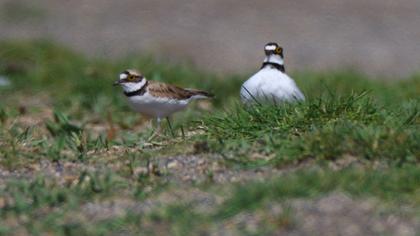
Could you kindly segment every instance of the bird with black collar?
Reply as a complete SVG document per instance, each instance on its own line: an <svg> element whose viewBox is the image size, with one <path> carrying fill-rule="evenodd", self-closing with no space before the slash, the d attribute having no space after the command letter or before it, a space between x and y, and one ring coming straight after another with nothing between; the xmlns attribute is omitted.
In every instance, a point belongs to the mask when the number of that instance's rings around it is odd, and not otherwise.
<svg viewBox="0 0 420 236"><path fill-rule="evenodd" d="M287 75L285 70L284 63L283 48L276 43L271 42L266 44L264 48L265 58L259 71L243 83L240 92L242 102L246 104L264 103L279 104L285 102L301 101L305 99L304 95L297 86L294 80Z"/></svg>

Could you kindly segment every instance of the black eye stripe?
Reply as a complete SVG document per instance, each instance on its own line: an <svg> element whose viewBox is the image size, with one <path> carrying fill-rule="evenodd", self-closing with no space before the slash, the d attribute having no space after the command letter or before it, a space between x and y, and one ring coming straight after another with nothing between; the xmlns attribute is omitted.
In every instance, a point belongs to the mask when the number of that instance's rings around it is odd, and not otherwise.
<svg viewBox="0 0 420 236"><path fill-rule="evenodd" d="M132 75L132 78L137 79L141 79L144 77L140 75Z"/></svg>

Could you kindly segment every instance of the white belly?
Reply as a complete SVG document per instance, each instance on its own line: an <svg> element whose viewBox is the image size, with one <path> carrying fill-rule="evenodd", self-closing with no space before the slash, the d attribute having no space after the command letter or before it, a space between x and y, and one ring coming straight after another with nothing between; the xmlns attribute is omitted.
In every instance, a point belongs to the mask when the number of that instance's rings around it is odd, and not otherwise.
<svg viewBox="0 0 420 236"><path fill-rule="evenodd" d="M283 73L277 70L268 68L261 70L249 79L242 85L240 93L241 94L241 98L244 103L262 102L279 103L287 101L305 100L303 95L295 83L290 77Z"/></svg>
<svg viewBox="0 0 420 236"><path fill-rule="evenodd" d="M185 108L188 104L190 100L180 100L164 98L154 97L150 96L150 94L146 93L142 96L138 96L128 97L129 104L134 110L138 112L151 117L162 118L168 117L170 115Z"/></svg>

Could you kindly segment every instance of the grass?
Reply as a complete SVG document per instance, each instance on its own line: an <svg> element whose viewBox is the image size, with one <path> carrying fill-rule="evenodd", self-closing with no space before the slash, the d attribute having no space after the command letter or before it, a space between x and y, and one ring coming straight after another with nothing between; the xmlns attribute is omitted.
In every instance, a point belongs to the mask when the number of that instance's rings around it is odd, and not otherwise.
<svg viewBox="0 0 420 236"><path fill-rule="evenodd" d="M307 101L297 104L244 107L238 101L240 84L252 72L242 75L218 76L200 71L189 65L170 65L158 63L149 56L133 56L116 60L90 59L57 45L44 41L26 42L0 42L0 74L11 81L11 85L0 88L0 234L55 234L59 235L153 234L169 233L178 235L207 233L232 222L243 213L251 213L260 223L257 232L237 229L238 234L257 234L275 232L298 226L299 219L292 208L274 217L263 210L273 204L286 204L288 200L320 198L332 192L343 192L357 199L375 198L385 207L419 209L420 113L420 78L417 74L394 82L370 79L364 75L350 70L323 72L296 72L291 74L307 96ZM118 73L127 68L139 68L147 78L213 91L217 96L212 102L197 102L186 111L174 117L174 137L169 130L152 145L145 143L152 130L145 120L129 109L120 90L111 86ZM185 157L174 169L168 165L172 157ZM264 181L259 181L251 175L262 172ZM240 183L228 180L233 173ZM196 155L200 161L187 161ZM420 217L415 212L408 217Z"/></svg>
<svg viewBox="0 0 420 236"><path fill-rule="evenodd" d="M271 161L277 164L300 161L309 158L323 160L334 160L345 155L349 155L368 160L378 159L401 165L405 163L417 163L419 159L420 148L418 144L419 137L419 103L415 99L404 103L402 108L390 108L384 105L375 104L365 91L338 97L333 95L311 100L301 104L284 105L279 107L263 106L256 106L245 109L238 107L221 115L207 117L206 122L209 137L220 140L220 146L224 146L228 150L233 147L233 153L243 140L248 144L254 142L253 146L248 146L246 153L253 152L260 152L264 149L270 154L275 154ZM233 145L226 144L227 142L237 143Z"/></svg>
<svg viewBox="0 0 420 236"><path fill-rule="evenodd" d="M418 183L420 180L420 172L418 168L407 167L407 168L392 169L386 170L361 170L345 169L338 173L334 171L321 171L317 170L301 171L285 177L275 179L265 183L257 182L252 183L245 186L238 186L230 199L225 202L218 212L217 216L221 217L232 216L245 209L252 210L258 209L262 203L272 200L279 201L292 198L315 197L326 192L336 191L340 191L357 196L374 196L380 199L388 201L393 201L398 198L401 203L415 206L420 203Z"/></svg>

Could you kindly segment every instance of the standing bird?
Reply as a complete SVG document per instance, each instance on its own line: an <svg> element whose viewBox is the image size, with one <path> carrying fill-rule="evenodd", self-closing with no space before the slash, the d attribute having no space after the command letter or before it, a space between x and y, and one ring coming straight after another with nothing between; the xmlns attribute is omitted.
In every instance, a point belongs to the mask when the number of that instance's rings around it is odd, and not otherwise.
<svg viewBox="0 0 420 236"><path fill-rule="evenodd" d="M266 44L264 50L266 56L260 70L246 81L242 86L240 92L242 102L246 104L259 103L267 103L278 104L284 102L301 101L305 99L304 96L297 86L293 79L290 78L285 72L283 53L283 48L276 43L271 42Z"/></svg>
<svg viewBox="0 0 420 236"><path fill-rule="evenodd" d="M123 88L124 93L127 98L130 105L134 110L140 113L157 119L157 124L158 128L154 135L149 140L159 132L160 128L160 123L162 118L167 118L174 113L184 109L191 101L199 99L205 99L213 97L213 95L205 91L193 89L186 89L160 82L146 80L146 79L142 74L137 71L132 69L129 69L122 72L119 76L119 80L114 82L114 86L119 85Z"/></svg>

